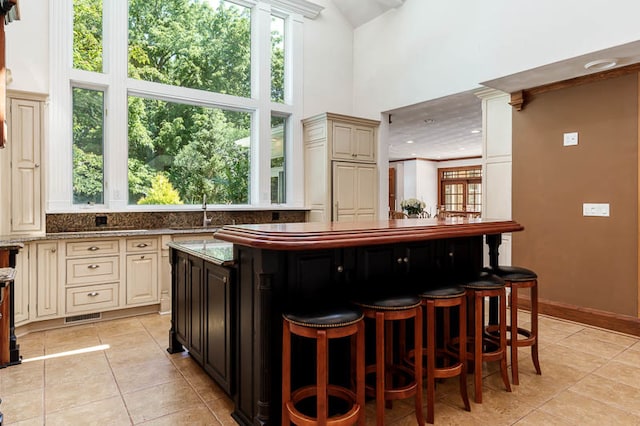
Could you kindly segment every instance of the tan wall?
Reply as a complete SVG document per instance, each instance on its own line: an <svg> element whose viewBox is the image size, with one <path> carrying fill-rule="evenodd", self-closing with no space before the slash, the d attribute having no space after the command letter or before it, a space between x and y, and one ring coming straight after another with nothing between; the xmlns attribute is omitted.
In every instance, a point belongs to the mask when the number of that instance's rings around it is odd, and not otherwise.
<svg viewBox="0 0 640 426"><path fill-rule="evenodd" d="M513 111L513 219L524 225L525 230L513 235L513 264L532 268L539 274L540 299L634 316L638 314L637 252L638 245L638 75L631 75L540 94L528 101L523 111ZM582 217L582 205L586 203L610 203L610 217ZM563 147L563 133L579 131L579 146Z"/></svg>

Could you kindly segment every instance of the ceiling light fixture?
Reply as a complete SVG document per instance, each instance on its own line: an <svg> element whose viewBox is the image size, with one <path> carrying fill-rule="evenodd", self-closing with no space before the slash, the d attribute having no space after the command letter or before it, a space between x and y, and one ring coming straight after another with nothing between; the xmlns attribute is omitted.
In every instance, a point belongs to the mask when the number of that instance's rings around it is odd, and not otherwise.
<svg viewBox="0 0 640 426"><path fill-rule="evenodd" d="M585 69L595 71L599 71L609 69L617 65L617 59L600 59L596 60L586 63L584 66Z"/></svg>
<svg viewBox="0 0 640 426"><path fill-rule="evenodd" d="M415 142L413 140L409 140L405 142L408 144L412 144Z"/></svg>
<svg viewBox="0 0 640 426"><path fill-rule="evenodd" d="M428 119L422 120L427 124L434 124L435 122L435 120L430 118Z"/></svg>
<svg viewBox="0 0 640 426"><path fill-rule="evenodd" d="M477 134L481 132L479 129L474 129L473 131L472 129L470 133L475 134Z"/></svg>

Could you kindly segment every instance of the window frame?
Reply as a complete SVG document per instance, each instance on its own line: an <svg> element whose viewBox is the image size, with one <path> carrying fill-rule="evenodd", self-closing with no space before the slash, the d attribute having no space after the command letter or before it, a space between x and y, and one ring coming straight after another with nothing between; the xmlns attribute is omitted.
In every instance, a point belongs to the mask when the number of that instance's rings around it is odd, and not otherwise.
<svg viewBox="0 0 640 426"><path fill-rule="evenodd" d="M446 213L461 214L466 215L467 213L471 213L480 215L482 211L482 203L479 204L481 211L469 211L467 202L468 200L468 188L469 184L478 184L482 185L482 168L481 164L476 166L464 166L444 168L438 168L438 205L444 207ZM446 210L445 196L445 192L444 188L445 184L463 184L463 210ZM471 171L480 170L480 176L476 177L444 178L444 173L452 171ZM482 196L482 191L480 195Z"/></svg>
<svg viewBox="0 0 640 426"><path fill-rule="evenodd" d="M127 176L128 140L128 96L134 96L251 113L251 134L249 198L251 204L211 205L211 208L223 210L246 209L271 206L270 187L270 161L271 115L286 117L285 155L286 203L278 206L298 208L303 206L303 188L298 183L302 174L302 149L293 142L301 139L302 91L302 36L303 14L307 17L307 11L295 7L297 3L302 6L309 6L304 0L282 2L277 0L226 0L251 9L251 97L247 98L128 78L128 0L103 1L103 73L73 69L73 0L50 0L51 91L49 116L52 142L56 147L47 151L48 166L47 212L75 212L90 209L113 211L150 211L192 210L201 209L200 205L129 205ZM104 90L105 101L104 124L104 205L73 205L72 174L71 96L73 87ZM271 102L271 15L284 19L285 65L284 102Z"/></svg>

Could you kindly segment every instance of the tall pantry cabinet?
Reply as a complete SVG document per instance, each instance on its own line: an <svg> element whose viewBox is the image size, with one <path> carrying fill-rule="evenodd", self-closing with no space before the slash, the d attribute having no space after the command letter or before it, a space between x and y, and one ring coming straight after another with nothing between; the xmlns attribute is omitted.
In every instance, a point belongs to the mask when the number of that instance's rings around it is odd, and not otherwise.
<svg viewBox="0 0 640 426"><path fill-rule="evenodd" d="M307 220L313 222L375 220L377 215L378 180L376 160L378 121L329 113L324 113L303 120L305 181L305 205L309 210Z"/></svg>

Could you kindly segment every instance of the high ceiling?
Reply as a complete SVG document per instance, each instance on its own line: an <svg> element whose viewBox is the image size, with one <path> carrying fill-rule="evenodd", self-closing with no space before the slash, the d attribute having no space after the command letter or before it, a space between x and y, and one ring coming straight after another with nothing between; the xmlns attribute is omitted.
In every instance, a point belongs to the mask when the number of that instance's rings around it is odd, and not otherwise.
<svg viewBox="0 0 640 426"><path fill-rule="evenodd" d="M356 28L365 23L388 11L388 10L402 6L405 0L333 0L333 2L343 15L344 15L354 28Z"/></svg>
<svg viewBox="0 0 640 426"><path fill-rule="evenodd" d="M482 152L482 125L481 100L470 91L405 107L386 112L392 115L389 127L389 160L420 158L438 160L479 156ZM586 64L596 61L611 59L615 60L615 64L606 69L612 69L640 62L640 40L607 49L590 53L477 84L509 93L603 71L602 67L585 68ZM351 24L355 28L392 9L401 7L406 0L332 0L336 6Z"/></svg>

